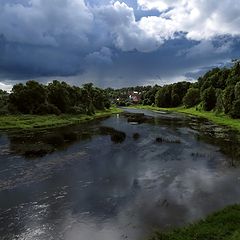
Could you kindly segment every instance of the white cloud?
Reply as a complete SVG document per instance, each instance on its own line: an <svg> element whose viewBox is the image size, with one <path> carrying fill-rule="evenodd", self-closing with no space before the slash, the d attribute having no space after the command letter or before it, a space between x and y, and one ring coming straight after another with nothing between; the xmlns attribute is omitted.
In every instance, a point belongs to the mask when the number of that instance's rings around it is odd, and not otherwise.
<svg viewBox="0 0 240 240"><path fill-rule="evenodd" d="M155 38L155 36L152 36L152 33L148 32L142 27L141 23L136 21L134 13L134 9L129 7L128 5L123 2L121 3L118 1L110 5L103 6L98 9L94 12L101 21L103 25L105 25L111 36L116 47L120 48L121 50L126 51L138 50L144 52L152 51L158 48L162 42L162 38Z"/></svg>
<svg viewBox="0 0 240 240"><path fill-rule="evenodd" d="M100 18L112 35L114 44L123 51L130 51L135 49L143 52L147 52L155 50L161 46L166 40L176 38L180 33L184 33L188 39L200 41L203 40L210 40L218 36L227 35L237 36L240 35L240 5L238 4L238 0L222 0L221 3L217 0L181 0L177 1L173 0L138 0L139 7L143 10L147 10L156 9L160 11L159 16L154 16L142 17L138 22L135 18L134 9L129 7L126 3L117 1L101 7L96 11L97 15L96 18Z"/></svg>
<svg viewBox="0 0 240 240"><path fill-rule="evenodd" d="M174 38L180 33L184 32L187 38L193 40L208 40L220 35L230 35L235 36L240 34L240 7L239 0L210 0L138 0L139 9L145 10L156 9L160 11L159 16L142 17L137 21L134 13L134 9L122 1L111 1L104 4L91 7L82 0L27 0L28 4L2 4L0 12L0 34L4 34L5 38L9 41L27 44L52 46L57 47L71 48L75 46L80 49L92 48L89 41L99 42L98 50L105 46L109 46L113 44L120 49L124 51L129 51L136 50L144 52L154 51L160 47L166 40Z"/></svg>
<svg viewBox="0 0 240 240"><path fill-rule="evenodd" d="M113 39L115 46L124 51L128 51L137 50L143 52L148 52L153 51L159 48L164 42L166 40L174 37L175 32L175 28L172 21L168 20L168 19L155 16L147 17L143 17L138 21L136 21L134 13L134 9L129 6L123 2L117 1L109 5L103 6L95 10L96 18L99 18L106 27L110 33Z"/></svg>
<svg viewBox="0 0 240 240"><path fill-rule="evenodd" d="M223 0L220 2L217 0L181 0L177 1L167 0L138 0L138 3L141 8L147 10L152 9L156 9L162 12L158 18L155 22L158 22L160 28L156 28L154 35L157 36L160 34L166 34L162 29L169 28L169 25L172 32L185 32L188 39L197 40L210 39L217 36L222 35L230 35L235 36L240 34L240 7L239 0ZM151 21L151 17L147 20ZM147 28L145 32L148 32Z"/></svg>
<svg viewBox="0 0 240 240"><path fill-rule="evenodd" d="M5 91L10 92L11 91L13 86L9 84L7 84L0 82L0 89L1 89Z"/></svg>
<svg viewBox="0 0 240 240"><path fill-rule="evenodd" d="M160 11L162 11L166 10L170 7L176 4L179 1L173 0L150 0L152 1L146 0L138 0L138 4L142 10L147 10L156 9Z"/></svg>

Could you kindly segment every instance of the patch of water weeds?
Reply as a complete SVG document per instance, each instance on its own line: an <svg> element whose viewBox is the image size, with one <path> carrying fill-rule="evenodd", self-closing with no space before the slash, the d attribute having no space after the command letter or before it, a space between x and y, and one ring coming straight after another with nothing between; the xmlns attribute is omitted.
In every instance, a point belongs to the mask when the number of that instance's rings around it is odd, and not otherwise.
<svg viewBox="0 0 240 240"><path fill-rule="evenodd" d="M122 143L126 138L126 133L122 132L110 127L101 126L100 129L100 133L103 135L110 135L111 137L112 142L117 143Z"/></svg>

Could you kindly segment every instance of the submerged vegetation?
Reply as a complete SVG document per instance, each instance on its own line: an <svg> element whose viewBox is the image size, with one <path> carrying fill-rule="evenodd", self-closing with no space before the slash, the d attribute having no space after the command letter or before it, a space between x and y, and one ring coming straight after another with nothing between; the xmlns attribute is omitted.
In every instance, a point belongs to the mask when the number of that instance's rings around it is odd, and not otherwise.
<svg viewBox="0 0 240 240"><path fill-rule="evenodd" d="M126 137L126 133L121 131L114 129L116 128L101 126L97 129L95 123L86 123L88 124L59 127L48 129L40 129L36 131L8 131L8 137L10 141L10 151L18 155L23 156L27 159L33 159L47 155L52 153L56 151L63 150L71 145L76 142L90 139L94 136L103 135L109 136L109 139L115 144L121 143L125 141Z"/></svg>
<svg viewBox="0 0 240 240"><path fill-rule="evenodd" d="M100 126L100 133L106 135L110 135L111 137L111 141L115 143L122 143L126 138L126 133L122 132L110 127L106 127L102 126L101 128Z"/></svg>
<svg viewBox="0 0 240 240"><path fill-rule="evenodd" d="M206 219L199 222L191 225L187 227L181 228L167 232L163 233L159 232L149 240L240 240L240 205L235 205L226 208L223 210L213 214L206 218Z"/></svg>

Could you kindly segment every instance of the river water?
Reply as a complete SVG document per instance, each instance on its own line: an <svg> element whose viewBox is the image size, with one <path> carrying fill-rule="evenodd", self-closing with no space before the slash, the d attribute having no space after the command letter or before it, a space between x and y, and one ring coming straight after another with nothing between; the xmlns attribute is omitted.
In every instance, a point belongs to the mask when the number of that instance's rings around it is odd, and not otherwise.
<svg viewBox="0 0 240 240"><path fill-rule="evenodd" d="M0 239L42 240L51 239L76 240L120 240L124 239L137 240L145 239L156 229L165 229L188 224L204 217L211 212L218 210L227 205L240 202L240 170L238 166L239 158L239 136L236 132L215 125L205 120L178 114L140 110L124 110L129 113L112 116L106 119L80 125L49 130L36 130L32 132L25 132L9 131L0 133Z"/></svg>

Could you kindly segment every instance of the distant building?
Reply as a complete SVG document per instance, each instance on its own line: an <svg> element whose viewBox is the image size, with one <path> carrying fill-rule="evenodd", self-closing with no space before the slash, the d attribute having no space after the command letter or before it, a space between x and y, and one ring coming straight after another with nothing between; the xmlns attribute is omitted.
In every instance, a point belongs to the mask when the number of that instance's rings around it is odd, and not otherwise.
<svg viewBox="0 0 240 240"><path fill-rule="evenodd" d="M130 92L129 97L130 101L134 104L138 104L141 100L141 95L137 92L135 91L131 93Z"/></svg>

